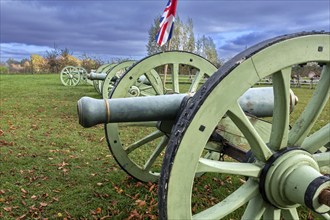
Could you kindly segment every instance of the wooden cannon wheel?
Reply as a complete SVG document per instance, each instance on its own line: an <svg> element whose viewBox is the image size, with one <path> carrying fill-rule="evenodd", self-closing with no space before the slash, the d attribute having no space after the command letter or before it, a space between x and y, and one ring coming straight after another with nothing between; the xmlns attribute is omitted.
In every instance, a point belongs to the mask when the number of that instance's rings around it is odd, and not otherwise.
<svg viewBox="0 0 330 220"><path fill-rule="evenodd" d="M329 144L330 140L328 121L324 122L321 128L314 128L315 122L322 119L321 113L326 110L325 106L329 99L330 79L330 33L303 33L282 36L262 42L244 51L225 64L214 74L210 78L195 95L183 111L174 128L167 146L161 172L159 191L159 214L161 219L202 219L241 218L237 216L242 214L242 219L299 219L297 208L302 204L329 219L329 206L320 204L317 198L321 191L330 188L329 178L321 174L329 174L330 160ZM274 113L272 119L272 124L268 140L264 141L261 134L256 131L238 104L238 98L253 85L263 78L269 76L273 78L274 104ZM304 110L297 119L292 119L289 113L290 82L292 66L298 64L303 64L310 62L318 62L323 68L321 77L312 97ZM202 157L205 148L209 145L217 143L212 138L218 131L219 123L225 118L231 120L246 138L248 150L252 153L247 162L233 160L228 155L223 156L223 161L208 160ZM196 191L197 186L206 178L211 178L214 188L210 187L210 182L204 187L205 193ZM194 178L199 171L206 173L202 178ZM207 205L202 203L207 200Z"/></svg>
<svg viewBox="0 0 330 220"><path fill-rule="evenodd" d="M110 63L112 64L105 64L100 66L100 67L94 72L98 74L102 73L106 73L117 64L113 63ZM98 92L96 93L102 94L102 89L104 81L102 80L93 80L93 85L95 89Z"/></svg>
<svg viewBox="0 0 330 220"><path fill-rule="evenodd" d="M86 69L82 67L75 67L77 68L79 73L80 73L81 79L84 83L91 85L93 85L93 82L87 78L87 74L88 74Z"/></svg>
<svg viewBox="0 0 330 220"><path fill-rule="evenodd" d="M136 62L137 61L133 61L129 60L130 61L124 61L114 66L109 70L107 72L107 76L104 81L103 83L102 90L102 97L105 98L109 98L109 95L115 83L115 81L113 81L113 77L117 77L119 79L121 75L125 73L126 70Z"/></svg>
<svg viewBox="0 0 330 220"><path fill-rule="evenodd" d="M178 51L171 51L152 55L134 64L117 82L109 97L116 98L140 96L161 95L166 93L160 76L158 72L163 70L166 64L171 71L170 84L175 93L184 92L195 92L205 77L209 77L216 71L216 67L207 60L193 53ZM138 180L146 182L151 181L153 182L158 181L163 153L168 141L168 134L156 128L157 122L140 122L138 123L110 123L105 125L106 136L109 148L114 157L123 170ZM196 74L190 84L185 84L186 89L184 90L179 82L179 77L182 73L180 72L182 66L190 66ZM168 122L169 129L174 122Z"/></svg>
<svg viewBox="0 0 330 220"><path fill-rule="evenodd" d="M74 86L78 85L81 79L81 76L79 71L76 67L72 66L65 66L61 71L60 75L60 79L63 85L66 86Z"/></svg>

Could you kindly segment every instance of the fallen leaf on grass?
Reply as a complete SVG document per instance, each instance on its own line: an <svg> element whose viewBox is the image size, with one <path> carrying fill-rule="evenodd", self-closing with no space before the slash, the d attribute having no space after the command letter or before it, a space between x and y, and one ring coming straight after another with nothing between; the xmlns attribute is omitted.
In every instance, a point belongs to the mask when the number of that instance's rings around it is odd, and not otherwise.
<svg viewBox="0 0 330 220"><path fill-rule="evenodd" d="M156 184L154 184L152 185L151 186L149 189L149 193L150 192L155 188Z"/></svg>
<svg viewBox="0 0 330 220"><path fill-rule="evenodd" d="M94 211L98 214L100 214L102 211L103 210L99 207Z"/></svg>
<svg viewBox="0 0 330 220"><path fill-rule="evenodd" d="M17 218L16 220L21 220L26 219L27 215L28 214L23 214L23 215Z"/></svg>
<svg viewBox="0 0 330 220"><path fill-rule="evenodd" d="M29 193L23 188L20 189L21 191L22 192L25 194Z"/></svg>
<svg viewBox="0 0 330 220"><path fill-rule="evenodd" d="M145 206L146 204L146 202L142 200L137 200L135 201L138 206L141 207Z"/></svg>
<svg viewBox="0 0 330 220"><path fill-rule="evenodd" d="M0 140L0 146L14 146L15 143L13 142L8 142L4 140Z"/></svg>
<svg viewBox="0 0 330 220"><path fill-rule="evenodd" d="M44 207L48 206L48 204L43 202L39 203L40 205L40 206Z"/></svg>
<svg viewBox="0 0 330 220"><path fill-rule="evenodd" d="M23 200L22 199L21 203L24 207L25 206L27 205L25 201Z"/></svg>
<svg viewBox="0 0 330 220"><path fill-rule="evenodd" d="M34 195L33 196L32 194L31 199L36 200L38 197Z"/></svg>
<svg viewBox="0 0 330 220"><path fill-rule="evenodd" d="M4 207L3 209L8 212L11 212L12 211L12 207Z"/></svg>

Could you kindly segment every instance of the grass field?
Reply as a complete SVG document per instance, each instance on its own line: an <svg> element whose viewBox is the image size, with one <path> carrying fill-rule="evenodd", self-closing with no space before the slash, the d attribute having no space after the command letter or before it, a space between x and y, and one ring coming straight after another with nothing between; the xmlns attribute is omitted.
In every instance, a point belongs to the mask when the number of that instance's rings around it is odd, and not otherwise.
<svg viewBox="0 0 330 220"><path fill-rule="evenodd" d="M77 219L81 218L92 219L157 219L157 183L141 183L128 176L125 172L120 169L110 154L106 143L103 124L86 130L78 124L76 105L77 101L83 96L100 97L95 91L93 87L88 85L79 85L75 87L66 87L61 84L59 75L49 74L45 75L0 75L0 219L40 219L44 218L53 219ZM213 178L216 183L210 183L202 178L197 186L197 191L206 192L220 182L227 192L240 181L218 176ZM295 93L299 98L299 103L295 111L300 113L313 91L307 88L295 89ZM329 102L321 118L326 123L330 121ZM313 215L307 211L303 211L303 219L313 219ZM207 203L213 203L215 194L200 202Z"/></svg>

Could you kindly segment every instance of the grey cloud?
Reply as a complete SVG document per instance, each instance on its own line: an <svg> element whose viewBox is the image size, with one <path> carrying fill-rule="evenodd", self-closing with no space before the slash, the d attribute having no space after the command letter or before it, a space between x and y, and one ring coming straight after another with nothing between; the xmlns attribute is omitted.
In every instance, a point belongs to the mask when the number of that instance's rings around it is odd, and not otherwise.
<svg viewBox="0 0 330 220"><path fill-rule="evenodd" d="M154 0L134 1L120 0L122 1L104 0L59 0L53 1L41 0L37 1L1 0L1 43L21 43L29 45L46 46L51 48L55 45L61 48L66 48L78 52L90 54L143 57L146 53L146 45L148 38L148 30L156 16L162 13L168 0L158 1ZM252 0L248 1L226 0L213 1L179 0L178 9L178 14L183 21L189 17L193 19L196 36L206 35L213 37L219 48L220 56L229 57L243 49L247 46L251 46L259 41L282 34L307 30L322 30L330 31L330 6L328 0L290 0L286 1L276 0ZM1 54L9 52L1 49Z"/></svg>

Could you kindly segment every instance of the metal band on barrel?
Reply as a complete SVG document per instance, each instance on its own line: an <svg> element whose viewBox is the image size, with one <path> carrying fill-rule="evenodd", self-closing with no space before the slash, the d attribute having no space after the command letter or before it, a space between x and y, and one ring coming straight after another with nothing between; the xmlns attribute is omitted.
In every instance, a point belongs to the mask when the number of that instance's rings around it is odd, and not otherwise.
<svg viewBox="0 0 330 220"><path fill-rule="evenodd" d="M105 103L106 111L106 118L108 124L110 121L110 110L109 103L107 99L104 99Z"/></svg>

